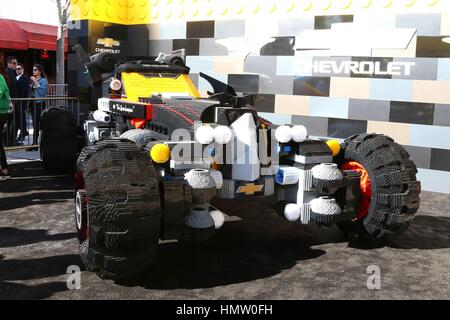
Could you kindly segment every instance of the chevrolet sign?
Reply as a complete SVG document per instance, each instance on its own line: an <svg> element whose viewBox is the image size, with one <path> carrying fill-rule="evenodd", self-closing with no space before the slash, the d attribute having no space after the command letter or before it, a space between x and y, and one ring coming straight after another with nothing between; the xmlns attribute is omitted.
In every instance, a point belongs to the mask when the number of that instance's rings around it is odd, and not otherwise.
<svg viewBox="0 0 450 320"><path fill-rule="evenodd" d="M120 49L113 49L114 47L118 47L120 46L120 42L111 38L105 38L101 39L98 39L97 41L97 45L100 45L105 47L103 48L96 47L95 52L99 53L102 52L107 52L111 53L118 54L120 53Z"/></svg>
<svg viewBox="0 0 450 320"><path fill-rule="evenodd" d="M383 69L380 61L343 61L339 62L335 61L314 61L311 67L312 71L316 73L329 74L333 73L336 74L351 74L349 73L365 75L385 75L398 76L402 75L409 76L411 73L411 68L416 64L413 62L389 62Z"/></svg>

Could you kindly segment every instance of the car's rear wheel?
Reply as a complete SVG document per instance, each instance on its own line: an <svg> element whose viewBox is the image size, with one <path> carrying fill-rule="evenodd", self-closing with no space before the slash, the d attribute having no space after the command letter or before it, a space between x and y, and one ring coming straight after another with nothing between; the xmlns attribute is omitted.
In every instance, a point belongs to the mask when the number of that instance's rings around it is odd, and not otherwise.
<svg viewBox="0 0 450 320"><path fill-rule="evenodd" d="M78 131L75 119L69 110L63 107L50 107L42 113L40 124L41 131L40 142L40 154L43 166L46 171L54 173L73 173L75 166L78 150Z"/></svg>
<svg viewBox="0 0 450 320"><path fill-rule="evenodd" d="M409 155L404 148L387 136L374 134L358 134L345 140L344 153L339 161L341 169L358 171L361 175L360 184L361 194L357 217L351 221L339 223L338 226L353 239L363 239L378 244L385 244L406 230L418 209L420 201L419 197L420 189L420 183L416 178L417 169L413 162L409 159Z"/></svg>

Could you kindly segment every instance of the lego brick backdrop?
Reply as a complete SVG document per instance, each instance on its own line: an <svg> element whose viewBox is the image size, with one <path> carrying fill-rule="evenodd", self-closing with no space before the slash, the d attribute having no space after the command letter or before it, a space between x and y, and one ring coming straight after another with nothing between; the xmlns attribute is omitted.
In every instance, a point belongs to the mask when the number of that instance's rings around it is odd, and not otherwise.
<svg viewBox="0 0 450 320"><path fill-rule="evenodd" d="M211 87L197 75L204 72L235 87L240 92L258 94L255 108L266 118L276 123L304 124L313 136L344 138L356 133L375 132L389 135L406 148L419 168L419 176L424 190L450 193L450 7L447 1L341 1L342 8L362 7L382 5L382 10L351 10L344 14L338 10L332 14L323 14L324 6L314 11L304 5L301 15L285 14L256 14L278 10L282 3L317 5L314 1L248 1L252 13L242 15L238 7L230 17L230 8L223 2L186 0L179 3L175 1L143 1L146 23L139 17L138 2L126 0L121 6L132 8L134 13L128 16L128 25L94 21L97 17L84 16L83 29L69 32L70 43L81 42L92 54L101 39L109 38L120 42L121 54L127 56L155 56L159 53L185 48L187 56L187 64L191 69L191 77L204 95ZM73 54L69 56L69 75L79 91L85 87ZM437 12L428 11L436 4L441 5ZM389 10L393 5L402 6L402 10ZM335 1L322 1L323 6L328 3L335 5ZM408 13L398 13L408 6ZM274 4L273 8L265 8L269 3ZM287 12L296 6L282 9ZM213 7L218 3L222 4L220 8ZM252 3L262 3L254 8ZM409 11L414 6L419 10Z"/></svg>
<svg viewBox="0 0 450 320"><path fill-rule="evenodd" d="M198 77L198 72L205 72L235 87L239 92L256 93L260 96L255 107L267 118L277 123L305 124L311 135L340 138L344 138L355 133L368 132L384 133L392 137L406 148L419 168L419 177L423 184L423 189L450 193L450 45L444 38L450 35L450 19L447 14L428 14L405 14L313 16L266 20L258 19L212 21L198 21L154 23L149 25L149 54L154 55L185 47L187 55L187 65L191 67L191 77L203 93L210 89L207 83Z"/></svg>

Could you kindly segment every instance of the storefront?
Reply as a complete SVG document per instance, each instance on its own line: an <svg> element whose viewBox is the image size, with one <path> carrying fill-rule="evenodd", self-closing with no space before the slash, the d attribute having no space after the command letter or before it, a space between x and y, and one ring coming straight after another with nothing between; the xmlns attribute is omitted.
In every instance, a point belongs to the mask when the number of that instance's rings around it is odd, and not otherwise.
<svg viewBox="0 0 450 320"><path fill-rule="evenodd" d="M32 66L37 63L42 64L49 78L52 83L56 74L56 47L57 27L48 25L26 22L4 19L0 19L0 51L5 57L9 56L13 56L17 57L18 61L24 64L26 72L31 74ZM66 52L68 47L66 41Z"/></svg>
<svg viewBox="0 0 450 320"><path fill-rule="evenodd" d="M222 0L148 1L109 1L74 1L72 21L75 27L69 30L70 47L78 42L91 54L105 48L116 50L122 57L151 56L181 48L186 49L187 64L191 69L191 77L202 93L210 89L207 83L198 77L199 72L203 72L230 84L238 91L259 95L255 107L266 118L276 123L292 123L306 125L311 135L344 138L356 133L373 132L389 135L406 148L419 169L418 177L424 190L450 193L450 60L450 3L444 0L326 1L226 1ZM68 78L72 94L80 97L86 106L95 102L95 95L84 80L76 54L69 53Z"/></svg>

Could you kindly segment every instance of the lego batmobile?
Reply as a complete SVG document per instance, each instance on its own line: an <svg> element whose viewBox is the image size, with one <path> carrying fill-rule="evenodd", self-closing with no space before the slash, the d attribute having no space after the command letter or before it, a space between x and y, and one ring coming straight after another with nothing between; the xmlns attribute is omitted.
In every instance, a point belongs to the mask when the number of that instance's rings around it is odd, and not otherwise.
<svg viewBox="0 0 450 320"><path fill-rule="evenodd" d="M203 99L191 81L183 50L159 56L153 59L120 62L109 52L88 57L78 45L76 49L94 86L108 87L107 94L99 100L81 129L76 126L73 116L65 108L49 108L42 117L41 155L44 167L49 170L75 170L75 223L80 246L80 254L87 270L98 273L101 277L118 279L136 276L153 262L159 241L173 239L195 243L205 241L223 226L227 216L211 204L214 199L236 199L248 197L265 197L279 215L292 223L312 223L324 226L336 225L354 239L382 244L392 240L407 228L419 207L420 182L416 178L417 169L404 148L385 135L361 133L342 140L330 140L310 137L304 125L275 125L264 119L253 108L255 96L239 94L230 86L201 73L201 77L210 83L213 90Z"/></svg>

